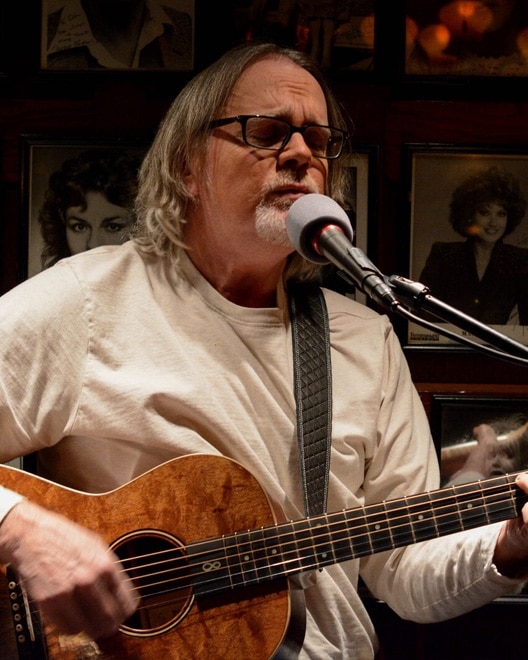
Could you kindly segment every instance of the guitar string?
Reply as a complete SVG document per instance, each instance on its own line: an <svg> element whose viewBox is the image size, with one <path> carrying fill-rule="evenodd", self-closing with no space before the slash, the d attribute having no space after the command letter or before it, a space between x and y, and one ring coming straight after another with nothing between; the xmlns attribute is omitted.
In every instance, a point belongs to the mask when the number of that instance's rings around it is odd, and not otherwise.
<svg viewBox="0 0 528 660"><path fill-rule="evenodd" d="M324 536L324 544L319 547L327 549L329 546L333 548L335 541L328 540L327 536L332 534L332 525L342 525L348 521L345 520L340 521L327 524L322 528L320 535L314 534L310 538L313 548L315 551L313 564L299 568L298 564L299 560L299 550L298 546L299 540L297 531L297 538L295 535L295 531L291 529L287 532L287 536L293 536L293 538L287 542L293 547L289 550L285 549L284 544L280 545L280 533L274 540L279 541L278 546L272 546L268 543L265 548L266 553L272 553L277 547L281 548L281 553L278 555L285 557L289 552L294 554L293 558L281 562L282 566L287 566L288 562L296 564L290 569L282 569L282 574L293 573L306 570L317 569L323 562L317 558L319 556L318 549L318 544L322 536ZM345 536L339 540L346 541L350 540L352 542L356 539L362 536L369 539L368 544L372 548L372 539L368 538L371 534L382 533L388 534L389 538L389 547L397 547L397 543L394 542L394 537L397 537L398 528L406 527L410 526L406 523L405 525L395 525L391 528L385 528L369 530L365 531L365 525L363 520L355 521L356 528L362 529L360 536L354 536L355 527L350 525L350 520L344 531L348 532ZM453 517L453 512L451 511L448 513L441 513L435 517L434 512L430 519L423 517L417 521L414 522L415 525L423 525L433 521L436 528L441 527L443 523L442 518ZM464 514L466 528L472 521L468 518L480 519L482 515L482 511L487 508L484 506L477 507L471 506L470 511L472 516L468 516L467 510ZM248 557L248 559L244 559L240 564L241 567L247 565L254 550L251 549L251 541L243 541L242 544L248 546L245 552L238 550L234 553L234 556L239 555L239 556L243 555ZM188 582L199 575L203 575L203 570L193 575L194 574L188 572L189 565L186 563L182 570L185 574L183 579L187 582L187 588L189 588ZM161 575L165 572L169 572L173 573L178 570L173 567L163 571L158 571L157 573L153 573L141 575L140 579L159 577ZM211 554L216 556L218 549L212 550L209 548L203 552L203 557L211 559ZM375 524L379 524L379 516L382 516L388 512L385 511L378 511L374 514L370 514L376 517L377 523ZM511 506L507 506L500 509L495 508L494 511L495 515L500 512L504 511L505 512L511 510ZM249 571L243 569L238 573L234 573L229 570L229 574L235 577L243 575ZM163 582L153 582L143 587L144 588L149 588L164 584ZM215 571L211 569L211 575L210 579L204 582L215 582ZM329 516L324 516L322 517L310 519L313 522L319 520L327 520ZM285 525L290 529L290 523L283 523L280 525L275 527L276 530ZM237 564L232 562L226 568L237 568ZM226 567L222 565L216 572L225 572ZM351 546L352 553L349 558L351 558L358 555ZM302 557L301 561L305 561L312 558L308 555ZM460 524L457 524L453 526L455 530L461 529ZM345 515L345 512L339 512L336 514L331 514L330 517L341 514ZM229 535L228 538L236 539L237 534ZM199 542L197 545L203 545L207 544L207 539L203 542ZM194 554L190 556L194 560L200 555ZM437 528L437 533L433 534L433 536L440 536L444 534L439 533ZM313 529L304 529L301 531L305 532L314 531ZM266 580L266 577L261 577L259 581L257 578L257 582ZM258 573L260 569L251 569L252 572ZM156 566L155 562L144 567ZM465 504L469 505L472 502L465 500ZM173 577L169 583L174 583L175 579ZM179 557L183 559L181 552L178 552ZM264 549L260 546L259 551L263 552ZM473 493L464 493L465 497L466 496ZM263 531L267 528L260 528L262 529L257 531ZM413 531L412 536L415 537L415 532ZM239 534L244 534L247 532L239 532ZM367 527L373 523L367 523ZM409 517L408 512L405 518ZM221 537L213 540L220 540ZM443 507L439 507L440 512ZM366 515L365 520L369 517ZM155 552L153 556L157 556ZM142 559L140 557L134 559ZM417 504L413 506L416 508ZM255 532L257 530L251 530ZM234 549L232 546L230 549Z"/></svg>
<svg viewBox="0 0 528 660"><path fill-rule="evenodd" d="M240 538L241 535L248 533L248 532L244 530L224 537L218 537L204 540L190 545L195 548L201 545L205 548L203 556L206 558L211 556L212 551L209 544L213 541L219 541L223 538ZM310 519L310 523L318 523L318 521L330 521L326 526L331 531L331 527L338 524L341 525L347 520L343 521L331 522L332 517L340 516L342 515L346 516L347 512L336 512L335 513ZM251 533L262 532L268 529L272 530L276 529L279 530L284 527L288 527L287 535L295 534L295 522L285 522L275 526L273 525L267 528L265 527L255 530L247 530ZM430 519L422 517L422 518L414 522L415 525L423 524L431 521L441 521L442 516L451 515L449 514L442 514L435 516L433 510L433 514ZM369 516L375 518L379 523L379 517L382 517L388 513L386 510L379 510ZM367 526L372 523L368 523L369 514L357 521L360 525L361 528L365 527L364 521ZM406 512L406 516L402 516L401 519L408 517L411 510L419 505L415 504L413 506L404 508ZM149 556L147 555L130 558L128 561L136 561ZM480 518L480 514L479 510L472 507L472 513L476 513ZM297 532L315 531L309 527L308 529L297 530ZM199 557L200 553L194 552L191 557L195 559ZM354 528L350 526L350 521L348 521L349 525L346 531L354 531ZM174 550L174 547L161 552L170 552ZM154 557L159 556L159 553L152 553L150 556ZM393 525L392 527L393 531L398 529L398 525ZM441 511L443 507L439 506L436 506L437 511ZM397 509L394 509L391 513L392 518ZM298 521L301 524L309 519ZM468 501L465 501L466 506L467 505L472 503ZM474 494L469 492L464 495L472 495ZM276 538L280 541L280 533ZM312 538L317 539L317 535L313 535ZM124 560L120 563L125 564L127 560ZM347 537L354 539L354 535L350 536ZM400 501L405 502L405 497ZM423 502L420 502L420 506L423 506ZM466 518L468 517L467 511L465 514ZM383 504L379 505L373 505L376 506L383 506ZM379 530L372 530L373 533ZM394 520L399 520L396 516ZM266 549L270 549L269 544ZM458 529L459 525L454 526ZM325 534L328 532L322 530ZM502 491L498 494L503 494ZM442 500L438 500L437 505L438 503ZM410 497L406 499L409 501ZM353 509L349 511L356 511ZM297 538L296 540L292 542L297 542Z"/></svg>
<svg viewBox="0 0 528 660"><path fill-rule="evenodd" d="M164 573L171 573L171 580L153 582L141 586L142 591L163 585L174 585L180 581L185 583L180 589L190 590L192 579L204 575L203 569L194 574L189 572L189 567L200 555L205 559L217 559L218 548L211 550L210 546L211 542L224 540L225 551L225 539L235 540L235 545L228 550L236 550L237 539L244 534L277 530L276 536L267 539L259 538L259 540L274 541L276 545L266 544L265 547L259 546L257 553L265 552L268 563L276 558L284 558L279 564L269 564L269 569L276 566L281 569L280 575L267 577L266 575L258 577L259 567L250 570L257 575L248 584L256 584L279 577L306 571L318 569L322 563L317 548L333 549L336 542L329 539L332 534L332 527L339 526L345 534L339 541L349 543L351 553L349 559L362 555L353 549L353 542L362 537L368 539L367 546L372 547L371 534L388 533L389 545L387 549L398 546L394 542L398 529L429 524L432 522L435 529L433 536L441 536L452 532L439 532L439 527L446 523L441 520L457 518L457 512L453 512L453 500L462 499L465 506L464 519L466 526L471 524L471 519L480 519L489 506L485 500L494 497L501 496L502 500L496 501L494 509L494 515L511 512L511 501L517 488L513 484L511 480L504 485L504 477L499 477L488 482L500 482L490 486L482 486L476 481L477 488L471 491L466 490L458 496L450 494L452 489L443 489L406 497L366 507L367 511L376 506L377 511L361 516L356 520L347 520L347 515L360 512L362 508L346 510L302 520L285 522L275 525L265 526L256 530L247 530L190 544L194 549L201 546L205 549L190 555L191 563L187 563L188 556L181 554L185 548L172 548L118 561L126 573L126 562L138 562L145 558L152 559L173 553L177 555L177 559L185 565L179 569L172 567L167 569L141 575L135 579L158 578ZM200 585L216 582L218 574L227 572L229 581L247 574L247 565L254 553L251 540L242 542L246 551L237 550L233 555L245 558L237 563L230 561L210 570L206 580L201 580ZM390 513L391 519L405 521L401 524L369 530L370 526L384 523L383 516L390 514L384 507L388 504L395 504L399 502L403 505L400 509L394 508ZM299 556L299 542L307 539L299 539L299 532L305 533L312 532L310 539L314 552L313 557L309 555ZM168 561L174 562L174 556L169 559L152 562L143 566L132 566L136 573L140 568L161 567ZM175 591L174 586L170 588L147 594L146 599ZM177 597L170 601L163 601L164 606L188 601L188 595L181 597ZM434 509L423 512L424 498ZM413 510L417 511L423 516L411 522ZM465 528L459 524L450 523L454 531ZM309 522L310 527L296 530L296 526ZM433 496L444 495L444 491L446 495L433 502ZM406 513L399 517L394 515L400 510ZM181 571L184 575L178 578L173 575ZM289 539L286 543L280 541L281 536ZM144 606L140 605L138 609L148 609L148 605ZM441 513L444 508L449 508L449 512ZM289 529L285 534L280 532L285 528ZM313 560L313 564L306 564L307 560ZM237 574L231 570L240 568ZM134 578L129 577L137 588ZM410 537L415 537L414 529ZM473 502L478 502L477 506L473 506ZM341 518L337 521L332 520L337 517ZM508 491L503 491L506 484ZM376 521L369 522L369 517ZM457 509L459 518L461 512ZM303 562L302 568L298 563ZM479 503L484 499L484 504Z"/></svg>

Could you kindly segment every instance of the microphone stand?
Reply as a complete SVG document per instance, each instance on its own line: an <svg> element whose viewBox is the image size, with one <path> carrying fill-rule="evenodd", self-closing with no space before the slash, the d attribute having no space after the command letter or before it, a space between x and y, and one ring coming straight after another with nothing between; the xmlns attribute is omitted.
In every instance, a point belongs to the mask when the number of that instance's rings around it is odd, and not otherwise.
<svg viewBox="0 0 528 660"><path fill-rule="evenodd" d="M496 358L528 366L528 347L487 326L468 315L432 296L425 285L397 275L385 276L365 257L360 253L364 261L359 260L353 270L333 260L340 275L349 284L359 289L383 307L434 332ZM486 342L488 345L480 344L418 316L415 312L424 311L473 335Z"/></svg>
<svg viewBox="0 0 528 660"><path fill-rule="evenodd" d="M340 227L333 224L325 224L311 239L314 252L325 257L336 266L342 278L359 289L377 303L389 311L397 313L428 329L483 352L528 366L528 347L487 326L468 315L432 296L427 286L397 275L385 277L360 249L351 245L348 238ZM469 333L484 341L487 345L477 343L468 338L440 327L415 314L411 311L424 311Z"/></svg>
<svg viewBox="0 0 528 660"><path fill-rule="evenodd" d="M446 322L454 325L468 332L501 351L520 358L528 359L528 347L523 345L518 342L480 322L470 316L434 297L430 293L428 287L420 283L395 275L388 277L388 282L396 298L415 311L424 311ZM436 329L442 334L442 328ZM421 318L418 322L424 321Z"/></svg>

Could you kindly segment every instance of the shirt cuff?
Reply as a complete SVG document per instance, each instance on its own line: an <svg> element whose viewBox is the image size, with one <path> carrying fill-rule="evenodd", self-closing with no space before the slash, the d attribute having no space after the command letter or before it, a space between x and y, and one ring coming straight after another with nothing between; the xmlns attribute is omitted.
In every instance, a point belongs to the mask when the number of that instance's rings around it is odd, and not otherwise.
<svg viewBox="0 0 528 660"><path fill-rule="evenodd" d="M0 524L5 517L14 506L26 498L19 494L4 487L0 486Z"/></svg>

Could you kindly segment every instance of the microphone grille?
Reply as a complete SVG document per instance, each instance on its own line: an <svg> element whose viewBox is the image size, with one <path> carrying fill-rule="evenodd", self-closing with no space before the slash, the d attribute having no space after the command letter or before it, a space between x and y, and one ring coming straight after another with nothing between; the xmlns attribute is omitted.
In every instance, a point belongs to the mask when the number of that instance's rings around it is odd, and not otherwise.
<svg viewBox="0 0 528 660"><path fill-rule="evenodd" d="M310 261L321 264L325 264L329 261L317 252L312 244L312 239L320 228L330 224L338 225L351 242L353 238L353 230L349 219L346 213L339 204L329 197L318 193L311 193L302 196L293 203L287 215L286 224L287 233L292 244L303 257Z"/></svg>

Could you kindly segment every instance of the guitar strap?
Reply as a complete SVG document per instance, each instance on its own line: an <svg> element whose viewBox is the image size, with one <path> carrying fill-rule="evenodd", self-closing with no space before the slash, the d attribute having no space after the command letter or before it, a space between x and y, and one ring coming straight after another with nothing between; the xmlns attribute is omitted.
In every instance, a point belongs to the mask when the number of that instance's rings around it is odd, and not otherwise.
<svg viewBox="0 0 528 660"><path fill-rule="evenodd" d="M322 514L326 511L330 462L331 438L331 371L330 346L327 308L321 288L317 285L295 284L289 290L290 320L291 318L294 373L294 390L296 403L297 425L297 437L299 449L301 478L306 515L311 516Z"/></svg>

